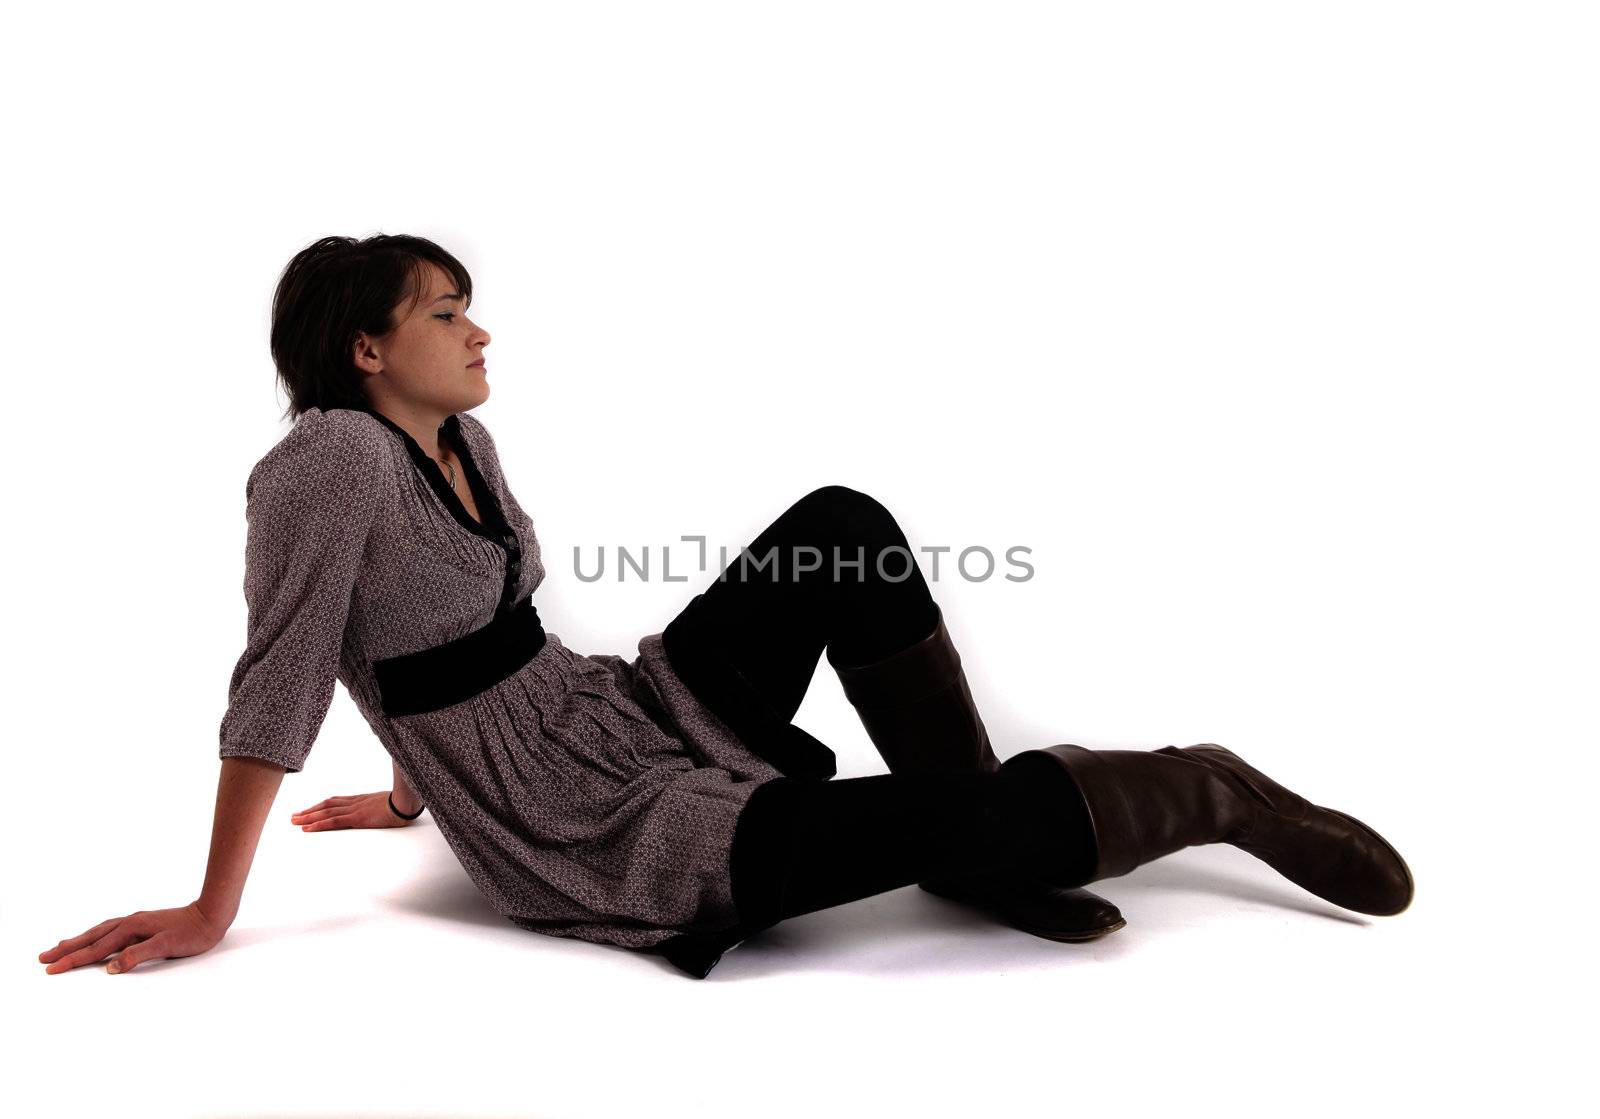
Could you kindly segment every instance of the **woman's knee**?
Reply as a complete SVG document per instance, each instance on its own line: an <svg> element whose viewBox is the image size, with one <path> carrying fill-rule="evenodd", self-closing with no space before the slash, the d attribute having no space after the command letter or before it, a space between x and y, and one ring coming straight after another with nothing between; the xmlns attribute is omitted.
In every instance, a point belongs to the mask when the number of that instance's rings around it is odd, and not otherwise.
<svg viewBox="0 0 1600 1119"><path fill-rule="evenodd" d="M894 516L882 502L865 492L841 485L827 485L813 490L798 501L796 506L842 530L840 534L848 539L871 540L903 538L903 533Z"/></svg>

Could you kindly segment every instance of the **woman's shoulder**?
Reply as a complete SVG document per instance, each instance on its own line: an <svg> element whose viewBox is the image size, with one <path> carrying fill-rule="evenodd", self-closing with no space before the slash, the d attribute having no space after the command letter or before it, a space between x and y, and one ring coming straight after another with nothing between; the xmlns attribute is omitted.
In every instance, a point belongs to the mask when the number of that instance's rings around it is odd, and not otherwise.
<svg viewBox="0 0 1600 1119"><path fill-rule="evenodd" d="M497 477L503 477L495 441L488 428L478 417L467 412L456 413L461 433L476 456L481 460L479 464L487 474Z"/></svg>
<svg viewBox="0 0 1600 1119"><path fill-rule="evenodd" d="M477 416L469 412L460 412L456 414L461 428L471 436L475 436L480 442L490 450L494 451L494 440L487 427Z"/></svg>
<svg viewBox="0 0 1600 1119"><path fill-rule="evenodd" d="M359 485L369 480L388 458L390 441L379 420L369 413L355 409L337 408L325 410L313 406L299 415L291 429L256 462L247 481L247 495L263 482L297 488Z"/></svg>

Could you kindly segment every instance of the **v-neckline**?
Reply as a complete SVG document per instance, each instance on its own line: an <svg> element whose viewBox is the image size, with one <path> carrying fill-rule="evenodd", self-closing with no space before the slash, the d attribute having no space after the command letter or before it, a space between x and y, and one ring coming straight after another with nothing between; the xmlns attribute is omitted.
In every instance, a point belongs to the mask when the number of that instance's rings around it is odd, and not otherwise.
<svg viewBox="0 0 1600 1119"><path fill-rule="evenodd" d="M450 414L438 429L447 437L461 460L464 473L483 521L474 520L456 492L449 484L438 462L426 453L407 430L371 407L364 409L401 437L416 468L422 473L456 521L472 533L505 547L509 529L500 506L478 468L467 440L462 433L458 414Z"/></svg>

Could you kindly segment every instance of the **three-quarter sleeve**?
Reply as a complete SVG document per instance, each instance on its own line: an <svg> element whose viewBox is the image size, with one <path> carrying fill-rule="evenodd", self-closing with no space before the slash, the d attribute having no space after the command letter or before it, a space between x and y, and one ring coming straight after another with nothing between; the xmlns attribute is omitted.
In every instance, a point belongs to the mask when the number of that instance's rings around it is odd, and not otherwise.
<svg viewBox="0 0 1600 1119"><path fill-rule="evenodd" d="M275 763L291 773L300 771L330 706L352 600L377 506L383 466L381 441L358 411L309 412L253 469L246 486L247 535L244 588L248 611L246 646L231 675L227 708L220 725L220 757L249 756Z"/></svg>

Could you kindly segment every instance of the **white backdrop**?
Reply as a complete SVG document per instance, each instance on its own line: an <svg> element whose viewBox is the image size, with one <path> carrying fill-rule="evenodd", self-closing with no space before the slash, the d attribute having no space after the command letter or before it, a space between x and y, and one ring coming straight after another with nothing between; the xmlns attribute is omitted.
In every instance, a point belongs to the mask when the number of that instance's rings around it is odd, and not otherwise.
<svg viewBox="0 0 1600 1119"><path fill-rule="evenodd" d="M1577 962L1596 749L1596 76L1593 8L1542 3L924 3L424 4L44 5L8 15L5 309L11 385L5 667L8 712L3 915L7 1112L43 1116L524 1116L997 1113L1401 1114L1432 1104L1565 1108L1579 1038L1563 1025L1591 977ZM387 788L389 761L341 689L305 772L284 778L235 927L213 953L109 976L98 966L46 977L38 952L111 916L192 901L204 874L228 676L243 641L244 478L285 429L266 340L272 286L288 257L317 236L383 231L436 238L474 274L473 318L493 333L485 420L545 551L541 617L574 650L631 654L712 577L680 543L663 582L659 550L690 534L736 549L805 491L840 482L884 500L918 546L1029 548L1030 580L933 579L1000 755L1065 740L1103 748L1222 742L1304 794L1372 822L1408 856L1419 886L1410 912L1370 920L1318 901L1234 848L1191 850L1101 885L1129 927L1091 946L1037 940L912 887L779 926L694 982L654 957L522 932L489 909L433 828L303 834L287 816L329 795ZM825 663L797 721L837 748L841 778L884 771ZM581 582L571 556L623 545L656 553L650 580Z"/></svg>

